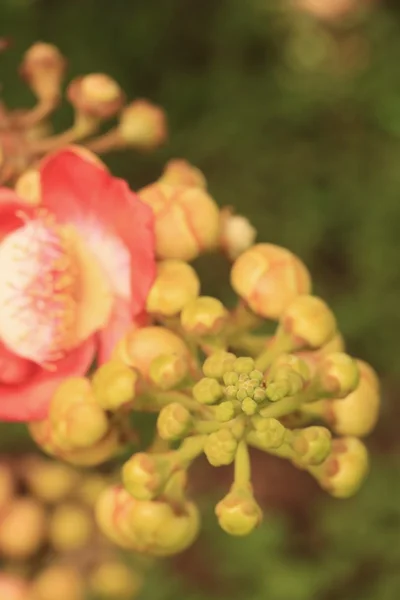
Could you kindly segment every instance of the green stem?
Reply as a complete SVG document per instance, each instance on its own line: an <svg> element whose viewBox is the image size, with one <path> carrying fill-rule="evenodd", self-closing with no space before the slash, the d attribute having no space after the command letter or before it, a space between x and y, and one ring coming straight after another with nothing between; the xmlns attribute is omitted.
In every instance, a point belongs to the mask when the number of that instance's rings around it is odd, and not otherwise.
<svg viewBox="0 0 400 600"><path fill-rule="evenodd" d="M203 451L205 443L207 439L207 435L197 435L191 437L185 438L178 450L176 451L179 456L180 461L181 465L185 468L189 466L192 461L200 455Z"/></svg>
<svg viewBox="0 0 400 600"><path fill-rule="evenodd" d="M241 488L247 488L251 482L251 466L249 453L247 444L245 440L241 440L238 445L238 446L235 458L234 469L234 487Z"/></svg>
<svg viewBox="0 0 400 600"><path fill-rule="evenodd" d="M302 404L303 398L301 394L299 394L294 396L288 397L281 400L263 408L260 411L260 415L265 418L279 418L287 415L297 410L300 406Z"/></svg>
<svg viewBox="0 0 400 600"><path fill-rule="evenodd" d="M280 354L293 351L295 348L292 339L283 330L278 328L275 337L268 348L260 354L255 363L256 369L265 372L270 367L273 362Z"/></svg>
<svg viewBox="0 0 400 600"><path fill-rule="evenodd" d="M264 350L271 336L258 335L247 333L246 334L234 335L229 338L229 347L235 351L239 351L243 353L247 356L256 357L260 355Z"/></svg>

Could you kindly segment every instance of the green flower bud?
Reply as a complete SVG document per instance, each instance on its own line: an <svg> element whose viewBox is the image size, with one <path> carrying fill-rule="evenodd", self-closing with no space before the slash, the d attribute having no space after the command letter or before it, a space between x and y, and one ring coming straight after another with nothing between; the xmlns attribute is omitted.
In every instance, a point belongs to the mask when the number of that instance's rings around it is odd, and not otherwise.
<svg viewBox="0 0 400 600"><path fill-rule="evenodd" d="M255 415L258 409L257 401L256 403L252 398L248 397L242 401L242 410L246 415L251 416Z"/></svg>
<svg viewBox="0 0 400 600"><path fill-rule="evenodd" d="M297 296L287 308L281 317L280 326L287 334L290 334L297 348L308 347L317 349L329 342L336 335L336 320L331 310L323 300L317 297L309 295Z"/></svg>
<svg viewBox="0 0 400 600"><path fill-rule="evenodd" d="M320 466L316 467L317 474L313 473L318 479L321 486L333 496L337 498L347 498L354 495L357 492L368 472L369 466L368 453L366 447L359 439L352 437L338 439L333 441L332 446L332 452L328 459Z"/></svg>
<svg viewBox="0 0 400 600"><path fill-rule="evenodd" d="M273 449L278 448L282 445L285 439L286 429L277 419L271 418L257 418L253 423L257 437L260 442L264 447Z"/></svg>
<svg viewBox="0 0 400 600"><path fill-rule="evenodd" d="M223 381L226 386L235 386L238 382L239 380L239 376L237 372L233 371L229 371L223 374Z"/></svg>
<svg viewBox="0 0 400 600"><path fill-rule="evenodd" d="M268 399L272 402L276 402L290 395L290 386L288 381L282 380L284 381L279 381L273 382L267 385L266 391L266 395Z"/></svg>
<svg viewBox="0 0 400 600"><path fill-rule="evenodd" d="M160 390L169 390L179 385L187 375L189 366L186 357L179 355L168 354L159 356L152 361L150 365L149 374L151 380Z"/></svg>
<svg viewBox="0 0 400 600"><path fill-rule="evenodd" d="M217 380L207 377L205 377L196 383L192 391L193 396L199 403L209 405L215 404L223 395L223 389Z"/></svg>
<svg viewBox="0 0 400 600"><path fill-rule="evenodd" d="M217 351L206 359L203 365L203 372L206 377L218 379L222 379L224 374L229 371L231 371L236 357L234 354L223 351Z"/></svg>
<svg viewBox="0 0 400 600"><path fill-rule="evenodd" d="M207 438L204 448L204 452L210 464L215 467L224 465L228 465L232 463L235 457L238 443L232 432L228 429L222 429L212 433Z"/></svg>
<svg viewBox="0 0 400 600"><path fill-rule="evenodd" d="M243 402L248 396L247 390L243 388L239 388L236 392L236 398L241 402Z"/></svg>
<svg viewBox="0 0 400 600"><path fill-rule="evenodd" d="M253 359L249 357L241 357L236 359L233 366L233 370L237 372L236 373L240 374L244 374L248 375L249 374L255 370L255 363Z"/></svg>
<svg viewBox="0 0 400 600"><path fill-rule="evenodd" d="M190 301L183 309L181 315L181 324L186 333L197 336L202 336L215 335L221 332L227 322L228 316L228 312L221 302L215 298L202 296Z"/></svg>
<svg viewBox="0 0 400 600"><path fill-rule="evenodd" d="M251 380L254 380L259 383L257 384L259 385L261 384L264 378L264 374L260 371L255 369L256 370L251 371L249 375Z"/></svg>
<svg viewBox="0 0 400 600"><path fill-rule="evenodd" d="M226 387L224 391L225 392L225 396L228 398L236 399L238 390L237 387L237 386L232 385L227 387Z"/></svg>
<svg viewBox="0 0 400 600"><path fill-rule="evenodd" d="M216 407L215 416L216 420L222 422L226 422L231 420L235 417L236 413L235 406L233 402L229 400L222 402Z"/></svg>
<svg viewBox="0 0 400 600"><path fill-rule="evenodd" d="M328 396L336 399L345 397L357 388L360 378L359 368L355 359L343 352L334 352L323 358L317 369L317 375L323 392Z"/></svg>
<svg viewBox="0 0 400 600"><path fill-rule="evenodd" d="M331 451L331 433L324 427L316 426L312 426L296 432L292 445L292 447L298 456L298 461L300 465L317 465L322 463L327 458Z"/></svg>
<svg viewBox="0 0 400 600"><path fill-rule="evenodd" d="M255 527L259 525L262 519L262 511L250 491L232 489L217 505L215 510L220 526L226 533L236 536L243 536L247 535L253 531Z"/></svg>
<svg viewBox="0 0 400 600"><path fill-rule="evenodd" d="M157 429L160 436L163 440L171 441L179 439L185 436L189 431L193 424L193 418L189 411L183 406L177 402L173 402L162 409L159 414L157 421Z"/></svg>
<svg viewBox="0 0 400 600"><path fill-rule="evenodd" d="M259 387L255 390L255 391L253 395L253 399L256 403L260 404L266 400L266 392L263 388Z"/></svg>
<svg viewBox="0 0 400 600"><path fill-rule="evenodd" d="M156 497L160 494L173 470L173 463L164 456L149 454L140 452L133 455L124 465L122 469L122 477L124 486L133 497L139 500L150 500Z"/></svg>
<svg viewBox="0 0 400 600"><path fill-rule="evenodd" d="M99 367L93 375L92 382L93 392L99 404L103 409L113 411L117 410L121 407L134 399L136 386L138 377L137 373L122 362L117 360L112 360Z"/></svg>

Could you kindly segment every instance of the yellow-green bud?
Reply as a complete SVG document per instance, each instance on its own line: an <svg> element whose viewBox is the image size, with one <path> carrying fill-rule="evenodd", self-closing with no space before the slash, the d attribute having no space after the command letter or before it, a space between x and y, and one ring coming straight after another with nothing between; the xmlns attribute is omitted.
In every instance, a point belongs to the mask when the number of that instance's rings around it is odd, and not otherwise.
<svg viewBox="0 0 400 600"><path fill-rule="evenodd" d="M242 410L246 415L251 416L255 415L258 410L258 405L256 401L249 397L246 397L242 402L241 406Z"/></svg>
<svg viewBox="0 0 400 600"><path fill-rule="evenodd" d="M144 583L142 574L131 566L115 559L111 559L96 566L94 570L90 573L90 588L95 597L104 600L111 600L115 599L122 600L132 600L137 597Z"/></svg>
<svg viewBox="0 0 400 600"><path fill-rule="evenodd" d="M177 440L185 436L189 431L193 424L193 418L189 411L183 406L177 402L173 402L162 409L159 414L157 421L157 429L159 434L162 439L169 441Z"/></svg>
<svg viewBox="0 0 400 600"><path fill-rule="evenodd" d="M335 440L332 445L332 453L321 467L322 473L318 477L320 485L332 495L337 498L347 498L355 494L358 490L368 472L369 466L368 453L366 447L359 439L352 437L343 438Z"/></svg>
<svg viewBox="0 0 400 600"><path fill-rule="evenodd" d="M236 373L249 375L251 373L255 370L255 363L253 359L249 357L240 357L235 360L235 361L233 365L233 369Z"/></svg>
<svg viewBox="0 0 400 600"><path fill-rule="evenodd" d="M232 489L217 505L215 510L220 526L226 533L236 536L243 536L247 535L253 531L255 527L259 525L262 519L262 511L250 491Z"/></svg>
<svg viewBox="0 0 400 600"><path fill-rule="evenodd" d="M254 380L258 382L258 384L261 384L264 378L264 374L260 371L256 369L255 369L250 372L249 376L251 380Z"/></svg>
<svg viewBox="0 0 400 600"><path fill-rule="evenodd" d="M322 359L317 368L317 376L322 389L320 390L327 396L338 398L343 398L352 392L357 388L360 379L360 375L357 363L354 359L345 353L341 352L336 352L328 355Z"/></svg>
<svg viewBox="0 0 400 600"><path fill-rule="evenodd" d="M217 351L206 359L203 365L203 374L207 377L218 379L222 379L225 373L231 371L236 357L234 354L223 351Z"/></svg>
<svg viewBox="0 0 400 600"><path fill-rule="evenodd" d="M111 360L98 368L94 374L92 380L93 392L99 405L104 409L113 411L117 410L122 406L133 400L135 393L138 376L136 372L121 361L115 360Z"/></svg>
<svg viewBox="0 0 400 600"><path fill-rule="evenodd" d="M239 376L237 372L233 371L229 371L223 374L223 381L226 386L232 386L236 385L239 381Z"/></svg>
<svg viewBox="0 0 400 600"><path fill-rule="evenodd" d="M159 388L163 390L169 390L179 385L187 375L189 370L189 366L187 358L181 355L161 355L153 360L150 366L149 375L152 382Z"/></svg>
<svg viewBox="0 0 400 600"><path fill-rule="evenodd" d="M311 426L295 433L294 439L292 443L292 447L296 454L300 465L317 465L322 463L327 458L331 451L331 434L328 429L318 426Z"/></svg>
<svg viewBox="0 0 400 600"><path fill-rule="evenodd" d="M233 402L228 400L222 402L216 407L215 412L215 416L216 420L222 422L226 422L231 420L235 417L236 413L235 406Z"/></svg>
<svg viewBox="0 0 400 600"><path fill-rule="evenodd" d="M211 297L202 296L191 301L183 308L181 315L181 324L183 328L188 334L198 336L216 335L222 331L226 324L228 317L228 312L220 301Z"/></svg>
<svg viewBox="0 0 400 600"><path fill-rule="evenodd" d="M215 467L224 465L228 465L232 463L235 457L238 444L237 440L233 434L229 429L222 429L212 433L207 438L204 448L204 452L210 464Z"/></svg>
<svg viewBox="0 0 400 600"><path fill-rule="evenodd" d="M223 397L223 389L217 380L208 377L204 377L194 385L192 392L193 396L199 403L209 405L215 404L219 400Z"/></svg>
<svg viewBox="0 0 400 600"><path fill-rule="evenodd" d="M337 329L336 324L336 320L331 310L323 300L317 297L308 295L303 295L296 298L287 308L281 318L280 323L280 327L293 338L293 342L297 348L309 347L312 348L319 348L329 342L334 336Z"/></svg>
<svg viewBox="0 0 400 600"><path fill-rule="evenodd" d="M264 448L272 448L270 449L278 448L282 445L285 439L286 429L276 418L258 418L253 422L257 438Z"/></svg>
<svg viewBox="0 0 400 600"><path fill-rule="evenodd" d="M90 513L78 504L68 503L58 505L55 509L49 521L49 529L48 536L53 548L58 552L67 552L77 550L84 547L89 540L92 533L93 527L92 521Z"/></svg>
<svg viewBox="0 0 400 600"><path fill-rule="evenodd" d="M122 469L122 478L124 486L131 495L138 500L150 500L156 497L160 494L173 470L173 466L172 461L168 460L165 456L155 455L141 452L133 455L124 465Z"/></svg>
<svg viewBox="0 0 400 600"><path fill-rule="evenodd" d="M147 311L150 313L168 316L173 316L179 314L186 305L198 296L200 289L200 281L193 267L183 261L170 259L160 262L157 267L157 276L147 298Z"/></svg>

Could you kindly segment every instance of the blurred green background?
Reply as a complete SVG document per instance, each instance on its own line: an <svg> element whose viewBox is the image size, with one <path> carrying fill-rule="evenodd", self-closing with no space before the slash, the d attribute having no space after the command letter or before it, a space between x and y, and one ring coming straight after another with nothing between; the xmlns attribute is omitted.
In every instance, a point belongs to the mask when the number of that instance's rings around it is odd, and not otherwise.
<svg viewBox="0 0 400 600"><path fill-rule="evenodd" d="M397 398L400 390L400 84L400 4L394 0L347 0L352 10L339 19L321 20L311 12L295 10L282 0L0 0L0 35L10 36L13 46L0 57L0 79L6 101L12 105L28 105L33 99L15 74L21 55L37 39L57 44L69 60L69 76L102 70L116 78L130 98L145 97L166 108L171 133L167 146L150 155L123 153L109 158L110 167L137 188L157 178L168 158L184 157L205 172L212 193L220 205L229 204L248 216L258 228L259 239L286 246L301 256L314 274L315 290L333 306L351 353L373 363L381 376L383 388L382 418L369 443L373 453L371 477L355 500L333 502L316 492L306 478L261 461L255 473L267 489L265 504L273 509L260 530L246 540L232 541L216 530L213 516L206 520L205 533L195 549L173 563L162 566L142 595L152 600L223 597L251 600L373 599L394 600L400 597L400 484ZM228 293L223 265L211 271L203 267L206 291L225 297ZM67 127L73 114L67 105L57 114L57 128ZM15 445L14 428L4 432L3 448ZM200 486L207 507L209 490ZM301 490L310 485L310 494Z"/></svg>

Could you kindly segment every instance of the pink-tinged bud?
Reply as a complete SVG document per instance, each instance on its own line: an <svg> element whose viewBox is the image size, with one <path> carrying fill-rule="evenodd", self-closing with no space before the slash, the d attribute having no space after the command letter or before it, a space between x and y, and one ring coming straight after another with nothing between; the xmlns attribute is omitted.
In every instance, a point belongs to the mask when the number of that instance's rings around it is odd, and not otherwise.
<svg viewBox="0 0 400 600"><path fill-rule="evenodd" d="M330 341L336 333L336 320L332 312L324 301L317 297L306 295L302 295L293 300L283 313L280 321L280 325L283 330L292 337L295 345L299 348L305 347L316 348L320 348Z"/></svg>
<svg viewBox="0 0 400 600"><path fill-rule="evenodd" d="M357 388L359 382L360 376L358 365L355 359L343 352L334 352L323 357L317 368L317 376L321 390L324 393L329 397L336 398L343 398L347 396Z"/></svg>
<svg viewBox="0 0 400 600"><path fill-rule="evenodd" d="M332 449L331 434L329 430L324 427L318 426L311 426L294 432L294 438L292 443L292 447L296 454L295 464L299 464L301 466L314 465L318 465L327 459Z"/></svg>
<svg viewBox="0 0 400 600"><path fill-rule="evenodd" d="M149 313L167 316L173 316L179 314L185 306L199 295L200 289L200 281L194 269L189 265L183 261L177 260L167 260L160 262L157 266L157 275L152 287L148 295L146 308Z"/></svg>
<svg viewBox="0 0 400 600"><path fill-rule="evenodd" d="M44 541L46 530L46 516L45 511L41 504L32 498L19 498L13 500L12 504L8 506L6 511L0 515L0 553L11 559L19 560L26 559L36 553Z"/></svg>
<svg viewBox="0 0 400 600"><path fill-rule="evenodd" d="M257 231L245 216L232 214L231 210L227 209L221 211L221 221L220 246L230 260L234 261L254 244L257 235Z"/></svg>
<svg viewBox="0 0 400 600"><path fill-rule="evenodd" d="M124 108L121 115L118 130L121 137L128 145L150 150L162 145L166 140L168 133L165 113L162 108L151 103L146 100L136 100Z"/></svg>
<svg viewBox="0 0 400 600"><path fill-rule="evenodd" d="M21 578L7 573L3 571L0 571L0 598L3 600L31 600L30 591L28 588L28 584Z"/></svg>
<svg viewBox="0 0 400 600"><path fill-rule="evenodd" d="M184 331L190 335L197 336L217 335L223 330L227 323L229 315L227 310L220 301L212 297L201 296L193 300L186 305L182 311L181 316L181 324Z"/></svg>
<svg viewBox="0 0 400 600"><path fill-rule="evenodd" d="M120 452L122 447L119 430L116 428L111 428L105 436L95 444L89 447L81 448L67 452L56 454L55 455L72 464L78 466L86 467L99 465L104 463L113 458Z"/></svg>
<svg viewBox="0 0 400 600"><path fill-rule="evenodd" d="M255 500L252 493L248 490L232 489L217 505L215 510L220 526L226 533L236 536L244 536L249 534L262 522L262 510Z"/></svg>
<svg viewBox="0 0 400 600"><path fill-rule="evenodd" d="M41 191L40 174L37 169L32 168L24 172L17 180L14 189L18 196L28 204L35 206L39 205L41 201Z"/></svg>
<svg viewBox="0 0 400 600"><path fill-rule="evenodd" d="M66 61L55 45L39 42L31 46L25 54L20 69L21 75L30 86L37 98L45 102L57 100L60 94L60 88L66 67Z"/></svg>
<svg viewBox="0 0 400 600"><path fill-rule="evenodd" d="M135 541L129 529L128 511L136 500L121 486L112 486L105 489L100 495L97 501L96 508L96 521L102 532L112 541L119 546L126 549L135 549Z"/></svg>
<svg viewBox="0 0 400 600"><path fill-rule="evenodd" d="M203 173L196 167L195 167L185 160L181 159L171 159L166 165L159 181L160 183L164 183L173 186L179 186L194 187L206 190L207 188L207 182Z"/></svg>
<svg viewBox="0 0 400 600"><path fill-rule="evenodd" d="M233 265L231 272L231 283L236 292L250 307L255 313L265 318L278 319L291 302L299 295L309 293L311 286L310 276L306 267L296 256L286 249L270 244L257 244L239 256Z"/></svg>
<svg viewBox="0 0 400 600"><path fill-rule="evenodd" d="M358 437L362 437L368 435L374 428L378 419L380 404L380 389L378 377L370 365L360 360L357 360L360 376L359 384L356 389L343 399L339 399L325 402L325 415L333 430L340 435L348 435Z"/></svg>
<svg viewBox="0 0 400 600"><path fill-rule="evenodd" d="M125 364L138 370L144 378L149 378L150 372L150 367L154 360L160 356L171 355L189 360L189 351L183 340L171 331L166 328L157 326L151 326L133 330L127 333L117 346L115 352L115 358L122 360Z"/></svg>
<svg viewBox="0 0 400 600"><path fill-rule="evenodd" d="M169 390L174 388L181 384L188 374L189 370L189 365L186 357L168 354L157 357L150 365L149 375L152 382L155 386L162 390Z"/></svg>
<svg viewBox="0 0 400 600"><path fill-rule="evenodd" d="M159 259L179 259L190 262L200 254L217 246L220 226L219 221L219 210L213 199L202 189L193 187L173 186L157 182L139 191L140 199L151 207L155 216L156 250Z"/></svg>
<svg viewBox="0 0 400 600"><path fill-rule="evenodd" d="M115 115L122 107L124 100L124 95L119 85L110 76L100 73L95 73L74 79L69 85L67 91L67 97L77 112L83 115L100 119L108 119Z"/></svg>
<svg viewBox="0 0 400 600"><path fill-rule="evenodd" d="M321 467L316 467L320 470L317 476L320 485L332 495L337 498L347 498L354 495L360 487L368 472L369 466L368 453L364 444L358 439L354 437L347 437L332 441L332 453Z"/></svg>
<svg viewBox="0 0 400 600"><path fill-rule="evenodd" d="M84 600L86 597L85 582L83 577L80 573L78 569L67 565L62 564L58 565L51 565L46 568L36 577L32 583L30 600L55 600L55 592L62 590L62 600Z"/></svg>

